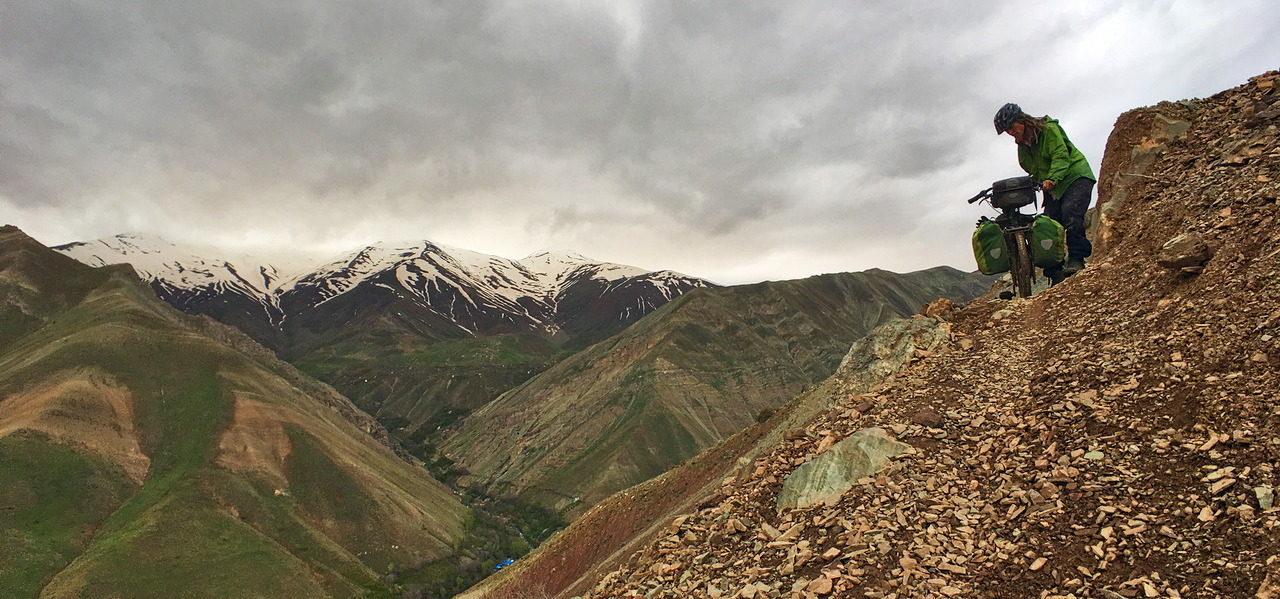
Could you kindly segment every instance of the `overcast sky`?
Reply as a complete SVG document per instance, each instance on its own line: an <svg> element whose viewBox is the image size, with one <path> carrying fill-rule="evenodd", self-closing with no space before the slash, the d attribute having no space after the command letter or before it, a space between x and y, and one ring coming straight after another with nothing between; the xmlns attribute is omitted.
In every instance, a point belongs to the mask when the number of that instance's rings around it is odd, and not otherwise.
<svg viewBox="0 0 1280 599"><path fill-rule="evenodd" d="M878 267L903 271L943 264L974 269L967 239L981 210L962 201L995 179L1020 175L1011 138L995 136L991 116L1004 101L1057 118L1097 170L1110 127L1123 110L1167 100L1208 96L1280 64L1280 10L1274 0L1086 2L769 1L548 1L304 0L240 1L0 0L0 223L13 223L49 245L131 231L227 247L287 247L331 253L375 241L423 239L515 258L546 248L570 249L603 260L681 271L727 284Z"/></svg>

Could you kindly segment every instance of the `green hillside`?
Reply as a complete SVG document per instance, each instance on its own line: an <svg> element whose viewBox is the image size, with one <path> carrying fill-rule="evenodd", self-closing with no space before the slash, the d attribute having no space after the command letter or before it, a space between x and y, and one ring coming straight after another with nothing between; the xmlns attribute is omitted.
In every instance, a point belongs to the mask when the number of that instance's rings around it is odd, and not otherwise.
<svg viewBox="0 0 1280 599"><path fill-rule="evenodd" d="M505 391L522 383L567 354L551 340L535 334L506 334L490 336L435 339L423 337L403 328L399 319L378 318L370 322L344 328L341 335L315 347L286 357L301 370L332 385L384 425L399 442L424 459L430 457L427 442L439 428L446 427Z"/></svg>
<svg viewBox="0 0 1280 599"><path fill-rule="evenodd" d="M0 481L0 597L378 597L400 592L387 573L426 569L449 560L468 536L469 513L452 492L369 435L385 432L340 396L269 355L223 339L238 335L202 319L184 316L162 303L126 269L92 269L48 250L13 227L0 228Z"/></svg>
<svg viewBox="0 0 1280 599"><path fill-rule="evenodd" d="M495 492L575 513L610 494L655 476L764 416L797 393L832 374L851 343L885 321L917 312L924 303L943 296L966 300L989 288L989 279L946 268L937 268L904 275L880 271L826 275L791 281L692 291L618 334L564 360L470 415L447 440L442 450L473 476L471 481Z"/></svg>

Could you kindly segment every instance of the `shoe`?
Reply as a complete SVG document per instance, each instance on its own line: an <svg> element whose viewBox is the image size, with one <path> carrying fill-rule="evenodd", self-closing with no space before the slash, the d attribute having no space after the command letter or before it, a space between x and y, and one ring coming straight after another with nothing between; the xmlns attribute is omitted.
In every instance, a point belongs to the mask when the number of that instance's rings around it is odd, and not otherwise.
<svg viewBox="0 0 1280 599"><path fill-rule="evenodd" d="M1068 277L1079 272L1085 268L1085 263L1083 258L1069 258L1061 270L1063 278Z"/></svg>
<svg viewBox="0 0 1280 599"><path fill-rule="evenodd" d="M1049 280L1049 285L1052 286L1062 282L1066 277L1062 269L1062 263L1060 263L1056 266L1043 269L1044 276Z"/></svg>

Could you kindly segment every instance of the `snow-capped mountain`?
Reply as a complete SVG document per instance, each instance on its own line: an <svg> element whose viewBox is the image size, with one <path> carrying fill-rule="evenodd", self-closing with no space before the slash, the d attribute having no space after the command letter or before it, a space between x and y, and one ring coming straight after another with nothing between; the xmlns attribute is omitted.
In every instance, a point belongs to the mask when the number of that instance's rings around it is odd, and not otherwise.
<svg viewBox="0 0 1280 599"><path fill-rule="evenodd" d="M275 260L236 255L211 248L187 246L150 236L122 235L108 238L68 244L54 248L88 265L129 263L167 302L187 312L206 314L239 327L270 345L271 330L283 330L290 319L328 310L326 305L339 300L345 313L364 308L348 305L408 301L471 335L518 331L538 331L547 333L587 331L601 326L595 320L631 322L692 288L710 286L706 281L670 271L649 271L629 266L596 261L572 252L539 252L517 261L425 241L374 244L327 261ZM321 320L315 316L304 319L313 327Z"/></svg>

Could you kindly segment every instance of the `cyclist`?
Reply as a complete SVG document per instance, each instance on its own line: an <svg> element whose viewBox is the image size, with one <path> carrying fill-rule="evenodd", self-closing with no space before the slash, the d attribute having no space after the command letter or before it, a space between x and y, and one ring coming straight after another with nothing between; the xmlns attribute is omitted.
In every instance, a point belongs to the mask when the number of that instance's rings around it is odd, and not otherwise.
<svg viewBox="0 0 1280 599"><path fill-rule="evenodd" d="M1017 104L1007 103L995 114L994 123L997 134L1007 133L1012 136L1018 148L1018 161L1023 170L1040 181L1044 192L1045 214L1063 224L1066 230L1068 255L1064 265L1056 269L1046 269L1046 274L1055 283L1085 268L1085 259L1092 254L1092 246L1085 234L1084 216L1089 205L1096 179L1087 160L1068 138L1056 119L1046 116L1037 118L1024 113Z"/></svg>

